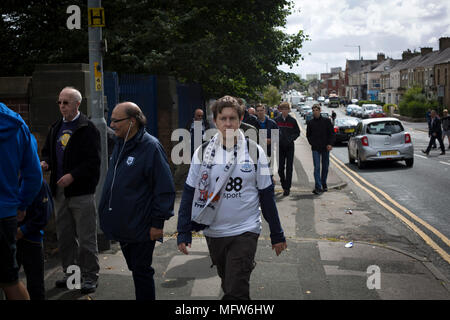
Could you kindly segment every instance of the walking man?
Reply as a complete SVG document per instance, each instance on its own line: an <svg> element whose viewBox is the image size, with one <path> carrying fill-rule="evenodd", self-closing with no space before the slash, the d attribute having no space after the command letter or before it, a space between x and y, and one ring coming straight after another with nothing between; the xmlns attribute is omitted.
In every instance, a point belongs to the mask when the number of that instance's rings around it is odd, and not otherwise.
<svg viewBox="0 0 450 320"><path fill-rule="evenodd" d="M327 183L327 179L329 163L329 154L335 139L335 135L332 124L330 119L322 117L320 113L321 109L320 105L316 104L312 106L313 118L307 122L307 134L306 134L308 141L311 146L312 150L314 169L315 188L312 193L319 195L328 190Z"/></svg>
<svg viewBox="0 0 450 320"><path fill-rule="evenodd" d="M445 137L446 135L449 143L448 151L449 149L450 151L450 116L448 115L448 111L449 110L445 109L443 111L442 126L443 132L442 139L444 143Z"/></svg>
<svg viewBox="0 0 450 320"><path fill-rule="evenodd" d="M429 133L430 139L429 144L426 150L421 150L424 154L428 155L433 145L437 144L436 143L436 139L437 139L440 145L441 151L440 155L445 155L445 147L442 138L442 131L441 122L437 115L436 111L432 109L431 114L430 129Z"/></svg>
<svg viewBox="0 0 450 320"><path fill-rule="evenodd" d="M145 127L147 120L139 107L131 102L125 102L117 105L114 109L111 116L111 127L115 132L118 139L113 152L103 188L101 200L99 206L100 225L105 234L109 239L119 241L121 248L129 269L132 273L135 287L136 300L155 300L154 270L151 265L156 240L162 241L164 222L174 215L175 188L168 161L163 148L157 139L146 132Z"/></svg>
<svg viewBox="0 0 450 320"><path fill-rule="evenodd" d="M286 242L279 218L274 197L274 189L266 156L263 149L252 140L245 138L243 133L238 129L243 115L243 110L236 99L228 95L215 101L212 108L215 123L219 131L202 151L201 147L196 150L193 159L199 160L191 163L189 174L185 184L179 211L177 246L182 253L187 254L192 242L192 231L203 230L213 264L217 266L217 271L220 278L225 300L248 300L250 291L249 284L250 276L255 266L254 259L261 227L261 212L269 224L272 247L277 256L287 248ZM199 161L203 151L203 161Z"/></svg>
<svg viewBox="0 0 450 320"><path fill-rule="evenodd" d="M281 184L284 191L283 196L289 196L292 180L293 166L293 162L295 150L294 142L300 135L300 130L297 121L288 113L292 110L289 102L282 102L278 108L282 114L275 120L280 131L279 148L279 165L278 172Z"/></svg>
<svg viewBox="0 0 450 320"><path fill-rule="evenodd" d="M85 294L95 292L97 286L99 269L97 238L97 215L94 195L100 174L100 133L92 122L79 109L82 99L81 93L73 87L66 87L61 91L57 102L62 118L52 125L42 150L41 165L44 170L51 170L50 183L51 191L54 197L58 245L63 271L65 275L61 280L57 280L55 286L61 288L66 288L67 279L71 275L66 272L68 267L72 265L78 265L81 270L82 280L81 293Z"/></svg>
<svg viewBox="0 0 450 320"><path fill-rule="evenodd" d="M22 118L2 103L0 103L0 218L0 287L5 293L8 300L29 300L29 294L23 284L19 279L19 268L16 258L16 244L17 222L23 220L26 214L26 209L33 201L40 189L42 181L42 173L40 168L36 142ZM19 174L23 182L19 185Z"/></svg>

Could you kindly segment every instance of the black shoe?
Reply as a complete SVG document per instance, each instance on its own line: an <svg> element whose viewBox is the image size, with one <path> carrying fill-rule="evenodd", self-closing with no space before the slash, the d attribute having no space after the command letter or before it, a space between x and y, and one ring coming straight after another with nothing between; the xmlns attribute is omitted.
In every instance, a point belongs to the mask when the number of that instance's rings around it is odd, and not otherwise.
<svg viewBox="0 0 450 320"><path fill-rule="evenodd" d="M420 150L423 151L421 152L427 155L430 153L424 150Z"/></svg>
<svg viewBox="0 0 450 320"><path fill-rule="evenodd" d="M88 280L84 281L81 287L81 293L84 294L94 293L95 292L98 285L97 281L91 280Z"/></svg>
<svg viewBox="0 0 450 320"><path fill-rule="evenodd" d="M443 151L439 154L441 155L445 155L445 151Z"/></svg>
<svg viewBox="0 0 450 320"><path fill-rule="evenodd" d="M323 185L323 192L327 192L328 190L327 185Z"/></svg>
<svg viewBox="0 0 450 320"><path fill-rule="evenodd" d="M283 196L289 196L290 192L290 190L286 189L284 189Z"/></svg>
<svg viewBox="0 0 450 320"><path fill-rule="evenodd" d="M320 195L324 192L320 189L314 189L312 192L317 195Z"/></svg>
<svg viewBox="0 0 450 320"><path fill-rule="evenodd" d="M437 146L432 146L432 149L437 149Z"/></svg>
<svg viewBox="0 0 450 320"><path fill-rule="evenodd" d="M70 274L65 274L63 278L56 281L55 283L55 287L60 288L66 288L67 290L67 281L70 276Z"/></svg>

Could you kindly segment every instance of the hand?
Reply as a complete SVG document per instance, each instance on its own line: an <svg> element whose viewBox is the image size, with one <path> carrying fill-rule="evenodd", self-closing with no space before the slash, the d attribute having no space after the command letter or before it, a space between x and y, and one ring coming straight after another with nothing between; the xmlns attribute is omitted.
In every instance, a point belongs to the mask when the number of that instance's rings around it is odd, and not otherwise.
<svg viewBox="0 0 450 320"><path fill-rule="evenodd" d="M19 222L23 221L26 215L26 211L24 211L18 210L17 213L17 218L18 222Z"/></svg>
<svg viewBox="0 0 450 320"><path fill-rule="evenodd" d="M283 242L279 243L272 245L272 250L275 250L277 256L279 256L280 255L282 251L287 249L287 244L286 242Z"/></svg>
<svg viewBox="0 0 450 320"><path fill-rule="evenodd" d="M179 251L185 254L186 255L190 254L189 253L188 251L185 243L180 243L178 246ZM190 244L189 242L188 247L191 248L191 243Z"/></svg>
<svg viewBox="0 0 450 320"><path fill-rule="evenodd" d="M270 145L271 143L271 139L267 138L267 145Z"/></svg>
<svg viewBox="0 0 450 320"><path fill-rule="evenodd" d="M163 237L163 229L159 229L152 227L151 226L150 233L150 239L153 241L155 241Z"/></svg>
<svg viewBox="0 0 450 320"><path fill-rule="evenodd" d="M16 239L17 240L19 240L23 238L24 236L24 235L20 228L17 228Z"/></svg>
<svg viewBox="0 0 450 320"><path fill-rule="evenodd" d="M327 145L327 151L331 151L332 150L332 146L331 145Z"/></svg>
<svg viewBox="0 0 450 320"><path fill-rule="evenodd" d="M58 186L63 188L67 187L71 184L72 184L74 180L73 176L69 173L60 178L57 182L57 184Z"/></svg>
<svg viewBox="0 0 450 320"><path fill-rule="evenodd" d="M40 164L43 171L45 171L49 170L49 165L45 162L47 161L41 161Z"/></svg>
<svg viewBox="0 0 450 320"><path fill-rule="evenodd" d="M433 133L433 136L436 137L438 135L435 133Z"/></svg>

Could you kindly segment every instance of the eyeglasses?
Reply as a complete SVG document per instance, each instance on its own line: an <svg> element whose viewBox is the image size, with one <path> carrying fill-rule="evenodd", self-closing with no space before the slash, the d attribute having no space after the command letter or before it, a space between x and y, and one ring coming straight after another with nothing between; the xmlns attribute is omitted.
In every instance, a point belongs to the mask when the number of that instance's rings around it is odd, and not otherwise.
<svg viewBox="0 0 450 320"><path fill-rule="evenodd" d="M67 105L71 102L67 101L59 101L59 100L55 102L59 105L61 104L66 105Z"/></svg>
<svg viewBox="0 0 450 320"><path fill-rule="evenodd" d="M121 119L115 119L111 118L111 122L113 123L117 123L131 118L129 117Z"/></svg>

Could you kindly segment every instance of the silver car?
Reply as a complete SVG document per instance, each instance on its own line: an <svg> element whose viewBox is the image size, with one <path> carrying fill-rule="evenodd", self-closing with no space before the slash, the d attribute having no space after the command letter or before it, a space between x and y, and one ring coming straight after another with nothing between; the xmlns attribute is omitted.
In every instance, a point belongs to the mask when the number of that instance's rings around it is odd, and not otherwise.
<svg viewBox="0 0 450 320"><path fill-rule="evenodd" d="M414 160L414 150L412 142L411 135L405 131L401 121L395 118L378 118L374 119L366 119L361 121L358 125L354 136L350 137L348 145L348 155L350 164L354 164L356 159L359 168L363 169L368 161L384 161L389 160L400 161L405 160L407 167L412 167Z"/></svg>

